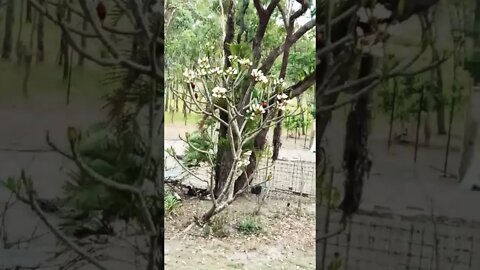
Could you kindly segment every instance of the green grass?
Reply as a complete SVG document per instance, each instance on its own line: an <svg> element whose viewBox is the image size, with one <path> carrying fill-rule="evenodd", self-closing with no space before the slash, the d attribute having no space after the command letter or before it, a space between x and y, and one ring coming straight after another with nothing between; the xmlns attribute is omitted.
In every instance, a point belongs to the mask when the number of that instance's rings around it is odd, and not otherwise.
<svg viewBox="0 0 480 270"><path fill-rule="evenodd" d="M258 217L248 216L247 216L239 223L238 228L239 231L245 234L256 234L263 230L263 226L260 221Z"/></svg>

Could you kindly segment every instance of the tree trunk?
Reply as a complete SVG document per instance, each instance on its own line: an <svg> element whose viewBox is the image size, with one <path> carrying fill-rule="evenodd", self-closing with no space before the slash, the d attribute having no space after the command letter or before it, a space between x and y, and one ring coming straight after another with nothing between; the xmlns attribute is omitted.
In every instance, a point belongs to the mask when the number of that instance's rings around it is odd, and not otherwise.
<svg viewBox="0 0 480 270"><path fill-rule="evenodd" d="M228 145L225 144L227 136L228 128L224 125L220 124L218 135L218 148L216 158L217 162L215 168L215 182L214 193L215 197L218 197L226 182L229 172L233 165L233 154L230 150ZM220 111L220 118L228 123L228 115L225 111Z"/></svg>
<svg viewBox="0 0 480 270"><path fill-rule="evenodd" d="M43 62L45 57L44 44L44 22L45 18L43 14L39 12L37 16L38 16L37 35L37 63L39 63ZM44 1L44 0L40 0L40 3L43 7Z"/></svg>
<svg viewBox="0 0 480 270"><path fill-rule="evenodd" d="M442 101L438 101L440 102L437 104L436 112L437 110L437 133L440 135L444 135L446 134L445 117L445 103L442 99Z"/></svg>
<svg viewBox="0 0 480 270"><path fill-rule="evenodd" d="M429 110L427 110L426 114L425 112L424 127L424 143L426 147L428 147L430 146L431 136L430 115L431 114Z"/></svg>
<svg viewBox="0 0 480 270"><path fill-rule="evenodd" d="M480 88L476 85L471 94L470 103L467 112L465 123L465 130L464 134L462 154L459 169L459 179L461 182L461 187L469 190L476 186L480 187L480 166L477 165L480 164L480 134L478 130L480 122Z"/></svg>
<svg viewBox="0 0 480 270"><path fill-rule="evenodd" d="M70 63L71 60L69 56L69 46L65 36L61 35L63 36L63 43L62 50L61 54L63 55L64 62L63 60L63 80L66 81L68 80Z"/></svg>
<svg viewBox="0 0 480 270"><path fill-rule="evenodd" d="M21 0L19 10L20 8L19 14L19 18L18 23L19 21L19 27L17 35L16 46L15 46L17 58L17 62L20 64L23 62L24 54L25 47L23 42L22 39L23 26L24 2L25 1Z"/></svg>
<svg viewBox="0 0 480 270"><path fill-rule="evenodd" d="M443 78L442 73L441 66L440 66L435 69L436 74L437 88L437 93L440 97L437 102L436 106L437 120L437 133L440 135L444 135L446 134L445 113L445 105L443 89ZM439 59L437 51L436 56L437 54L436 61L440 60Z"/></svg>
<svg viewBox="0 0 480 270"><path fill-rule="evenodd" d="M237 191L246 184L246 180L255 172L256 166L256 157L253 153L251 156L250 163L246 169L246 173L241 174L237 180L236 179L235 191ZM345 17L343 20L335 25L332 30L332 42L335 42L345 36L348 30L350 21L350 17ZM331 112L326 112L324 113L317 113L316 119L319 126L319 130L322 135L331 117ZM264 149L266 142L266 137L268 133L268 129L264 129L255 137L254 150L260 150ZM327 70L324 64L317 65L317 86L322 83ZM338 94L335 94L324 99L323 96L320 100L320 103L326 105L332 105L337 101ZM341 10L346 10L355 4L354 1L349 1ZM325 46L317 42L317 49ZM334 54L336 57L341 50L335 50ZM316 92L317 102L320 95ZM323 64L326 61L322 61Z"/></svg>
<svg viewBox="0 0 480 270"><path fill-rule="evenodd" d="M226 182L229 173L233 165L234 158L229 146L225 145L227 138L228 127L220 124L218 135L218 143L219 145L217 150L215 172L215 182L214 193L215 197L218 197ZM225 25L225 35L223 44L224 58L224 64L226 68L231 66L230 60L228 58L231 54L230 46L233 42L235 33L234 29L235 23L234 19L235 11L235 5L234 1L229 1L229 6L227 12L227 19ZM221 110L220 114L220 118L227 123L229 122L228 114ZM237 186L235 182L235 187Z"/></svg>
<svg viewBox="0 0 480 270"><path fill-rule="evenodd" d="M275 127L274 129L273 136L273 147L272 160L274 160L274 161L278 159L280 149L282 144L281 140L282 128L282 122L278 122ZM283 114L283 112L279 110L278 117L281 117Z"/></svg>
<svg viewBox="0 0 480 270"><path fill-rule="evenodd" d="M31 1L25 0L27 1L26 10L26 22L31 23L32 23L32 12L33 8L30 2Z"/></svg>
<svg viewBox="0 0 480 270"><path fill-rule="evenodd" d="M87 44L87 38L84 36L82 36L81 39L81 48L84 50L86 50ZM83 19L82 28L83 31L87 31L88 23L87 19ZM78 64L79 66L83 66L84 62L85 59L84 59L83 55L80 55L79 53Z"/></svg>
<svg viewBox="0 0 480 270"><path fill-rule="evenodd" d="M8 0L7 3L6 11L5 24L5 29L2 50L2 58L6 60L10 60L13 44L13 39L12 41L13 35L14 16L15 8L15 0Z"/></svg>
<svg viewBox="0 0 480 270"><path fill-rule="evenodd" d="M346 179L344 189L344 194L343 199L339 207L343 212L343 218L349 217L358 211L362 197L364 181L369 172L368 140L369 133L370 111L370 93L363 93L357 100L353 109L348 116L343 158L344 169L346 172ZM372 73L374 69L375 63L373 56L369 55L363 55L362 58L358 78L362 78ZM317 159L322 154L318 150ZM359 90L363 87L359 85Z"/></svg>
<svg viewBox="0 0 480 270"><path fill-rule="evenodd" d="M247 183L248 178L251 176L257 167L257 159L256 152L258 151L262 151L264 148L266 144L266 139L268 131L268 129L264 129L259 132L259 134L255 137L254 144L254 150L250 158L250 164L245 168L246 173L241 174L236 180L234 188L234 192L237 192L243 188Z"/></svg>

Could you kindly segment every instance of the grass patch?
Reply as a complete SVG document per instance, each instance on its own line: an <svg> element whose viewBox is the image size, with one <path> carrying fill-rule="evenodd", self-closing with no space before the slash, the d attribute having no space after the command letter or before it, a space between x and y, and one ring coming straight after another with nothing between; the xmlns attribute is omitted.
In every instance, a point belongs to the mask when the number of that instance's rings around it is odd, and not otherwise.
<svg viewBox="0 0 480 270"><path fill-rule="evenodd" d="M170 215L175 212L176 209L180 206L181 202L181 201L176 198L173 194L172 192L168 191L165 192L164 203L165 215Z"/></svg>
<svg viewBox="0 0 480 270"><path fill-rule="evenodd" d="M239 223L238 228L239 231L245 234L256 234L262 231L263 230L263 226L261 223L259 218L254 216L248 215Z"/></svg>

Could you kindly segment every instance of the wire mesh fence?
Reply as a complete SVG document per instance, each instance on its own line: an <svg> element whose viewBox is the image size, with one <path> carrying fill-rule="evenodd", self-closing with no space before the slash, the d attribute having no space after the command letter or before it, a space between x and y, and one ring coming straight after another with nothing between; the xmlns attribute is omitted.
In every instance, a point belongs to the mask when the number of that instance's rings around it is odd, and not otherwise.
<svg viewBox="0 0 480 270"><path fill-rule="evenodd" d="M354 217L345 230L341 233L328 239L325 248L325 266L320 265L323 258L319 258L318 269L328 269L329 263L333 261L335 257L340 258L343 266L339 270L395 270L403 269L430 270L467 270L480 269L480 236L480 224L457 219L422 216L411 217L387 214L381 215L374 212L362 212ZM341 228L340 221L341 214L337 211L333 211L328 219L322 217L322 222L329 220L328 231L333 232ZM317 247L317 254L323 254L324 244L321 240ZM317 232L318 237L325 233ZM322 209L321 213L325 213L327 209Z"/></svg>
<svg viewBox="0 0 480 270"><path fill-rule="evenodd" d="M291 197L292 196L300 196L314 200L316 195L315 178L316 163L299 160L285 160L281 159L276 161L273 163L268 160L262 160L259 165L258 170L253 181L254 184L264 183L271 193L281 196Z"/></svg>

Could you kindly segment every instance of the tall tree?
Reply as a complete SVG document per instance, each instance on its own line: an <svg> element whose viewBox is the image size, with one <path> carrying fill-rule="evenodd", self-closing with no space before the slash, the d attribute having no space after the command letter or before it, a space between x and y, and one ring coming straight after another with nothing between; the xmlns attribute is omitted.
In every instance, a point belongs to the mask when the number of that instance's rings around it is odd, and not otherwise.
<svg viewBox="0 0 480 270"><path fill-rule="evenodd" d="M37 56L36 60L38 64L44 61L45 57L44 35L44 25L45 21L43 13L38 13L37 32L37 43L36 41L37 47ZM45 0L39 0L39 4L43 6ZM31 5L30 1L28 3Z"/></svg>
<svg viewBox="0 0 480 270"><path fill-rule="evenodd" d="M315 26L315 17L310 20L295 31L292 29L298 18L306 13L310 7L309 1L295 1L300 4L300 8L288 16L289 15L283 11L283 17L284 26L287 31L287 36L283 42L267 53L265 51L264 40L269 23L275 19L274 14L276 9L282 10L281 3L277 0L270 1L268 5L264 5L258 0L254 0L253 3L256 13L257 27L251 45L252 56L251 57L253 64L248 73L255 69L261 70L263 74L269 74L277 58L283 54L281 65L281 70L280 78L284 77L288 64L288 59L289 49L309 31ZM269 128L268 127L261 130L253 140L253 152L250 158L250 162L245 171L235 181L235 193L241 190L248 184L248 180L256 169L258 156L264 148L266 144L266 138ZM217 167L215 171L215 192L222 189L232 165L232 154L228 147L219 147L217 154ZM235 29L234 20L235 15L241 16L245 16L245 13L235 14L240 9L234 9L233 6L234 1L228 1L231 3L227 12L227 17L225 29L225 37L224 44L234 44ZM287 87L286 91L290 99L300 95L315 83L315 76L313 72L307 76L301 81L291 86ZM243 108L248 98L252 93L255 86L255 81L246 81L244 84L244 90L238 104L238 108ZM229 46L224 47L225 66L229 64L228 56L230 56ZM221 130L217 141L221 142L225 140L226 132ZM230 120L223 115L222 120ZM278 143L279 129L277 129L277 141ZM262 60L262 54L268 55ZM236 39L241 42L241 37ZM275 144L279 147L279 143Z"/></svg>
<svg viewBox="0 0 480 270"><path fill-rule="evenodd" d="M5 19L5 27L3 43L2 50L2 58L6 60L10 60L11 54L13 47L13 27L15 19L14 15L15 11L15 1L13 0L7 0L6 14Z"/></svg>

